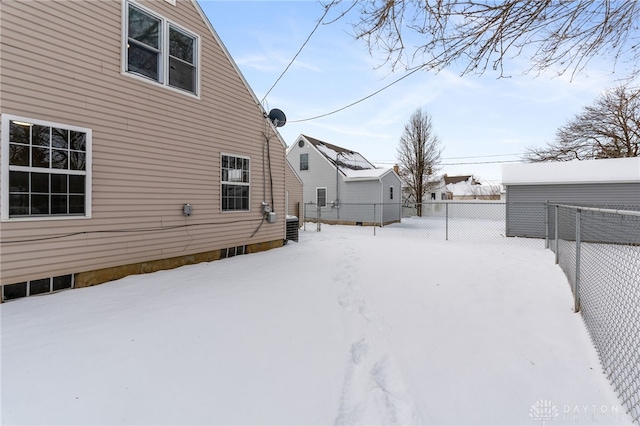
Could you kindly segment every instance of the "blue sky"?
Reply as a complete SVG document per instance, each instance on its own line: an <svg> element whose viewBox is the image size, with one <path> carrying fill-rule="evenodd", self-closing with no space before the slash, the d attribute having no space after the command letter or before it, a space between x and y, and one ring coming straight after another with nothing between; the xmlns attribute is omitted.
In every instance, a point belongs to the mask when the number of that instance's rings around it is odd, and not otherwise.
<svg viewBox="0 0 640 426"><path fill-rule="evenodd" d="M298 122L339 109L371 94L404 75L404 70L392 72L388 66L379 67L381 58L370 55L364 42L353 40L348 18L328 25L320 25L292 64L263 102L265 109L279 108L286 113L288 123L278 130L290 146L300 133L359 152L377 165L390 167L394 164L399 140L411 114L419 107L432 116L435 131L441 140L443 149L442 172L450 175L473 174L485 181L501 181L501 164L456 164L518 160L527 146L543 146L554 139L556 130L592 102L603 90L615 86L620 75L611 73L610 67L593 60L586 71L572 79L570 75L556 76L551 71L538 76L522 74L529 65L523 57L515 58L508 63L509 78L499 78L498 73L490 70L483 75L460 76L460 70L454 67L436 73L419 71L372 97L340 112L318 119ZM201 0L200 4L220 37L258 98L262 99L291 61L325 12L318 1L229 1Z"/></svg>

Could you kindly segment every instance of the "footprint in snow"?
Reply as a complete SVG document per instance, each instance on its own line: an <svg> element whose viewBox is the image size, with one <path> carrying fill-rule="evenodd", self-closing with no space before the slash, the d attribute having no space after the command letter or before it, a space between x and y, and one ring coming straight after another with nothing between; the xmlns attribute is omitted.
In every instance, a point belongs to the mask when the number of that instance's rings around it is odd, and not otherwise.
<svg viewBox="0 0 640 426"><path fill-rule="evenodd" d="M363 338L356 342L351 345L351 357L353 364L358 365L365 359L368 354L369 350L369 342L364 338Z"/></svg>
<svg viewBox="0 0 640 426"><path fill-rule="evenodd" d="M423 418L413 398L407 389L399 369L394 360L386 355L380 358L373 357L375 352L368 338L363 338L351 344L350 351L350 361L347 366L337 415L333 424L339 425L370 424L423 424Z"/></svg>

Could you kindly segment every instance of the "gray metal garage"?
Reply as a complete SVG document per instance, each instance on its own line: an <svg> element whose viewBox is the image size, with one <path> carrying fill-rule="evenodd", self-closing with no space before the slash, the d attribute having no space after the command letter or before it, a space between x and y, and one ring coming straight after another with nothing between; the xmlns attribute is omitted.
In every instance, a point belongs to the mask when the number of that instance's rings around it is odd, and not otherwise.
<svg viewBox="0 0 640 426"><path fill-rule="evenodd" d="M544 163L508 164L502 166L502 182L506 189L506 236L545 238L546 215L545 202L549 203L640 210L640 158L599 159L598 160Z"/></svg>

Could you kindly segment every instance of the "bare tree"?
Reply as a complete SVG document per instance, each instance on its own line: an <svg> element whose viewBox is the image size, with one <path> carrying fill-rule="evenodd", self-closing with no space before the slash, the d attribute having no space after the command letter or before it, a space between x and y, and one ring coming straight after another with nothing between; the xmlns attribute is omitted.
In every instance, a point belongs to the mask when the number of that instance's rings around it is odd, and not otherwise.
<svg viewBox="0 0 640 426"><path fill-rule="evenodd" d="M570 69L574 73L582 71L590 60L599 55L607 59L615 69L617 63L629 61L635 73L640 53L637 47L639 42L638 23L640 16L640 2L633 1L589 0L570 0L564 1L534 0L371 0L357 2L349 8L358 10L358 17L353 25L355 38L366 41L370 52L381 51L386 54L384 61L394 67L403 66L409 69L422 68L440 70L459 60L464 67L462 74L485 72L489 67L503 75L503 66L506 60L522 54L530 58L532 70L540 71L554 67L560 75ZM413 35L420 37L416 46Z"/></svg>
<svg viewBox="0 0 640 426"><path fill-rule="evenodd" d="M592 106L585 107L581 113L577 115L557 131L555 141L542 148L529 147L522 159L531 162L554 161L563 161L608 158L631 157L636 157L640 155L640 90L620 86L606 92L597 99Z"/></svg>
<svg viewBox="0 0 640 426"><path fill-rule="evenodd" d="M417 216L422 216L422 203L425 195L433 182L438 170L437 166L441 159L440 140L434 131L431 116L419 108L410 117L409 122L405 125L403 134L400 139L397 151L400 176L409 195L410 201L417 203Z"/></svg>

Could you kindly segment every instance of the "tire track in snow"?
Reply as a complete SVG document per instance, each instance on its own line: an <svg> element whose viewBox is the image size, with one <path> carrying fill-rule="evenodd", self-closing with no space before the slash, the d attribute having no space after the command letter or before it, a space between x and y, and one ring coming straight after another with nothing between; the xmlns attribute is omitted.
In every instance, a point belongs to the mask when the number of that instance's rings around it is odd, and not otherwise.
<svg viewBox="0 0 640 426"><path fill-rule="evenodd" d="M384 341L381 333L385 331L384 322L367 304L362 289L357 280L357 271L355 265L359 259L352 248L346 247L337 263L338 273L334 278L334 282L344 285L338 297L338 302L345 312L345 319L349 326L355 329L355 334L360 337L351 344L337 413L334 424L339 425L370 424L415 424L422 423L422 417L413 398L407 390L399 368L393 357L384 352L376 342Z"/></svg>

